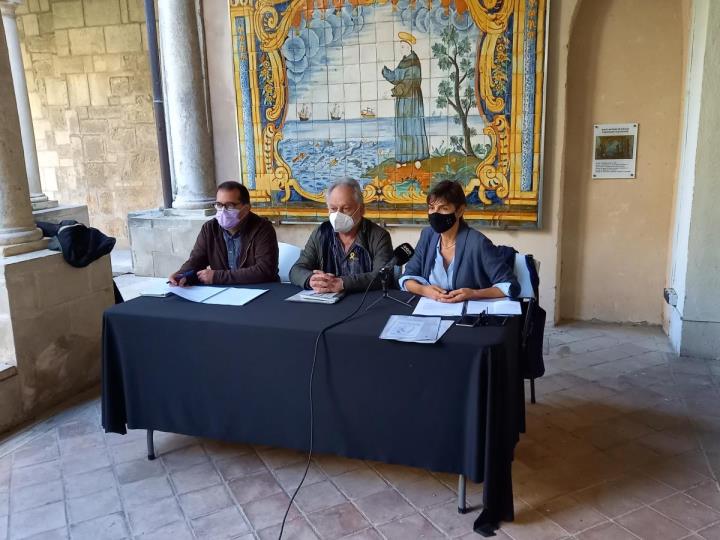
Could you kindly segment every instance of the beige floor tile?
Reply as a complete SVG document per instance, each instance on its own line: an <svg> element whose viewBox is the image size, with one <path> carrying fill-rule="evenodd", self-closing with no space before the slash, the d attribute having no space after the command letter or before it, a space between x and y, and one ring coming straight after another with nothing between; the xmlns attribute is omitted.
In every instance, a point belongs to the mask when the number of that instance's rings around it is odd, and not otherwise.
<svg viewBox="0 0 720 540"><path fill-rule="evenodd" d="M314 457L314 459L328 476L337 476L350 471L365 468L367 467L363 461L359 460L351 459L339 456L325 455L321 455Z"/></svg>
<svg viewBox="0 0 720 540"><path fill-rule="evenodd" d="M297 463L307 461L307 454L294 450L289 450L277 448L270 448L272 449L263 450L258 452L263 461L271 468L274 469L285 467Z"/></svg>
<svg viewBox="0 0 720 540"><path fill-rule="evenodd" d="M607 450L608 455L617 460L625 464L636 467L642 467L651 462L656 461L662 457L650 448L641 444L636 441L632 441L613 447Z"/></svg>
<svg viewBox="0 0 720 540"><path fill-rule="evenodd" d="M70 531L73 539L82 540L96 540L101 538L108 540L119 540L127 537L129 533L123 514L118 513L70 525Z"/></svg>
<svg viewBox="0 0 720 540"><path fill-rule="evenodd" d="M283 539L290 540L316 540L318 537L309 524L304 518L301 517L286 523L283 532ZM258 532L259 540L277 540L281 527L280 525L276 525L262 530Z"/></svg>
<svg viewBox="0 0 720 540"><path fill-rule="evenodd" d="M119 486L120 490L126 509L134 508L161 499L174 496L169 480L166 476L158 476Z"/></svg>
<svg viewBox="0 0 720 540"><path fill-rule="evenodd" d="M383 491L358 499L354 501L356 506L369 521L374 525L382 524L399 518L414 513L415 509L395 490L390 488ZM455 512L457 516L457 508Z"/></svg>
<svg viewBox="0 0 720 540"><path fill-rule="evenodd" d="M364 497L371 494L379 492L387 488L387 483L374 471L368 468L363 468L348 472L333 478L335 484L348 498L352 499Z"/></svg>
<svg viewBox="0 0 720 540"><path fill-rule="evenodd" d="M165 453L160 457L170 471L186 469L199 464L207 462L209 458L201 445L198 444L185 447Z"/></svg>
<svg viewBox="0 0 720 540"><path fill-rule="evenodd" d="M183 521L176 521L176 522L165 525L154 531L145 534L139 537L142 540L193 540L194 537L188 525Z"/></svg>
<svg viewBox="0 0 720 540"><path fill-rule="evenodd" d="M679 490L686 490L707 481L707 477L696 472L689 467L684 465L679 465L671 459L659 463L655 463L651 466L643 470L644 473L654 478Z"/></svg>
<svg viewBox="0 0 720 540"><path fill-rule="evenodd" d="M582 532L577 535L578 540L636 540L639 538L616 523L606 522Z"/></svg>
<svg viewBox="0 0 720 540"><path fill-rule="evenodd" d="M290 499L285 493L279 493L269 497L252 501L242 506L244 512L254 529L259 530L280 524L287 510ZM299 514L294 505L290 507L287 520L292 520L298 518Z"/></svg>
<svg viewBox="0 0 720 540"><path fill-rule="evenodd" d="M247 532L250 530L248 525L236 507L230 507L219 511L193 520L192 525L196 535L200 539L231 538Z"/></svg>
<svg viewBox="0 0 720 540"><path fill-rule="evenodd" d="M649 540L674 540L686 537L690 534L690 531L648 507L644 507L621 517L616 520L619 524L626 528L641 538Z"/></svg>
<svg viewBox="0 0 720 540"><path fill-rule="evenodd" d="M438 528L448 536L453 537L463 536L467 533L473 532L473 526L474 522L477 517L477 512L472 512L462 515L458 513L456 502L450 502L443 505L432 508L424 512L426 517Z"/></svg>
<svg viewBox="0 0 720 540"><path fill-rule="evenodd" d="M174 471L171 475L172 481L177 492L181 494L219 484L222 480L211 462L207 461L185 469Z"/></svg>
<svg viewBox="0 0 720 540"><path fill-rule="evenodd" d="M592 507L607 517L612 518L640 508L643 504L643 501L630 494L623 492L621 488L621 480L623 479L609 482L584 490L574 493L573 496L584 504Z"/></svg>
<svg viewBox="0 0 720 540"><path fill-rule="evenodd" d="M641 474L632 474L623 477L617 481L616 486L623 494L634 497L646 504L649 504L672 495L677 491L668 485Z"/></svg>
<svg viewBox="0 0 720 540"><path fill-rule="evenodd" d="M332 507L346 502L345 496L329 481L322 482L302 487L295 498L295 502L302 511L306 513L310 513Z"/></svg>
<svg viewBox="0 0 720 540"><path fill-rule="evenodd" d="M339 538L364 529L370 526L370 524L351 503L347 502L340 505L333 507L314 513L308 515L309 520L324 539Z"/></svg>
<svg viewBox="0 0 720 540"><path fill-rule="evenodd" d="M183 519L182 511L174 498L167 498L141 506L129 511L129 519L132 531L136 535L140 535L154 531L163 526Z"/></svg>
<svg viewBox="0 0 720 540"><path fill-rule="evenodd" d="M240 478L232 481L228 485L238 503L242 505L258 499L262 499L275 494L282 492L282 488L270 472L264 472Z"/></svg>
<svg viewBox="0 0 720 540"><path fill-rule="evenodd" d="M573 475L560 473L557 469L550 469L546 471L541 471L532 476L528 481L517 486L514 491L516 495L532 506L538 506L546 501L567 494L581 488L573 484L572 480L577 480L579 477Z"/></svg>
<svg viewBox="0 0 720 540"><path fill-rule="evenodd" d="M692 451L698 447L698 441L693 433L684 433L671 429L657 432L644 436L639 439L640 443L650 448L660 455L667 456L673 456Z"/></svg>
<svg viewBox="0 0 720 540"><path fill-rule="evenodd" d="M305 471L308 462L301 462L277 469L274 472L277 480L286 491L294 491L300 483ZM321 482L326 479L326 475L318 465L311 463L304 481L302 485L309 485Z"/></svg>
<svg viewBox="0 0 720 540"><path fill-rule="evenodd" d="M445 536L437 529L424 517L419 514L413 514L382 526L379 529L387 540L419 540L417 539L430 540L441 539Z"/></svg>
<svg viewBox="0 0 720 540"><path fill-rule="evenodd" d="M539 512L528 507L516 508L514 522L502 524L502 529L515 540L556 540L568 537L568 532L559 525Z"/></svg>
<svg viewBox="0 0 720 540"><path fill-rule="evenodd" d="M390 483L399 487L431 476L428 472L422 469L398 465L380 464L375 467L376 471L386 479Z"/></svg>
<svg viewBox="0 0 720 540"><path fill-rule="evenodd" d="M653 508L668 517L679 523L690 530L698 530L716 522L720 521L720 513L690 497L684 494L677 494L665 499L659 501L652 505Z"/></svg>
<svg viewBox="0 0 720 540"><path fill-rule="evenodd" d="M267 469L264 463L253 451L252 453L220 459L215 462L216 467L223 478L228 481L251 474L266 471Z"/></svg>
<svg viewBox="0 0 720 540"><path fill-rule="evenodd" d="M418 508L426 508L444 503L450 500L456 499L455 493L449 489L443 484L433 477L428 477L418 481L410 483L398 488L402 495Z"/></svg>
<svg viewBox="0 0 720 540"><path fill-rule="evenodd" d="M713 480L709 480L685 492L687 494L718 511L720 511L720 486Z"/></svg>
<svg viewBox="0 0 720 540"><path fill-rule="evenodd" d="M207 454L211 456L214 460L219 460L238 457L240 456L254 453L253 448L249 445L237 443L228 443L221 441L207 440L203 440L203 446Z"/></svg>
<svg viewBox="0 0 720 540"><path fill-rule="evenodd" d="M233 502L227 491L226 487L222 485L218 485L207 488L182 495L178 497L181 507L188 518L196 518L213 513L232 506Z"/></svg>
<svg viewBox="0 0 720 540"><path fill-rule="evenodd" d="M707 540L720 540L720 523L711 526L706 528L698 532L699 536Z"/></svg>
<svg viewBox="0 0 720 540"><path fill-rule="evenodd" d="M584 504L570 496L564 496L548 501L538 507L539 511L569 532L574 533L590 528L606 521L607 518L589 505Z"/></svg>

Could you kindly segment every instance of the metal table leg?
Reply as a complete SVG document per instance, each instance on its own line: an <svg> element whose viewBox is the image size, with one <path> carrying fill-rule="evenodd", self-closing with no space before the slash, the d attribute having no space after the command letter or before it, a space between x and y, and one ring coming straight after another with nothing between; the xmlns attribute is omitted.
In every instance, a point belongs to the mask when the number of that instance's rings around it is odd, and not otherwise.
<svg viewBox="0 0 720 540"><path fill-rule="evenodd" d="M153 436L153 430L149 429L147 431L147 452L148 460L153 460L156 458L155 454Z"/></svg>
<svg viewBox="0 0 720 540"><path fill-rule="evenodd" d="M466 494L466 479L464 475L460 474L458 482L458 513L463 514L467 513Z"/></svg>

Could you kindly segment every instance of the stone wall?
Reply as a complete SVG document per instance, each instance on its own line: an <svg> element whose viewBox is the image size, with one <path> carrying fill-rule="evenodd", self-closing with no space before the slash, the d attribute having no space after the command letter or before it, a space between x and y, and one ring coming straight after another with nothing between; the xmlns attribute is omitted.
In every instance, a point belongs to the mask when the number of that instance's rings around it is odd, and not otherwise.
<svg viewBox="0 0 720 540"><path fill-rule="evenodd" d="M64 203L87 204L89 211L91 224L119 239L119 246L127 245L126 215L131 211L160 205L162 200L145 28L143 0L26 0L17 10L19 27L35 131L43 189L47 195Z"/></svg>
<svg viewBox="0 0 720 540"><path fill-rule="evenodd" d="M30 419L42 411L98 383L100 378L101 354L102 314L114 301L110 259L108 255L83 268L75 268L67 264L60 253L46 250L42 250L17 256L0 259L0 379L0 433L21 421Z"/></svg>

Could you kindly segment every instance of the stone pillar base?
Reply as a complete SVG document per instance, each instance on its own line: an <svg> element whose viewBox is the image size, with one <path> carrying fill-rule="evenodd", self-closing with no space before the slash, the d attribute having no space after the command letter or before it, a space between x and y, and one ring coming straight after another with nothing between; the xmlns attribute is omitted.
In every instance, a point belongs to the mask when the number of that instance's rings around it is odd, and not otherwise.
<svg viewBox="0 0 720 540"><path fill-rule="evenodd" d="M128 214L128 224L134 274L141 276L167 277L179 268L187 259L203 224L215 214L215 209L193 210L169 209L165 210L150 210Z"/></svg>
<svg viewBox="0 0 720 540"><path fill-rule="evenodd" d="M33 216L36 221L55 223L65 220L75 220L89 226L89 217L87 205L80 205L66 204L58 205L56 201L52 201L57 204L53 207L38 209L33 208Z"/></svg>
<svg viewBox="0 0 720 540"><path fill-rule="evenodd" d="M32 210L34 211L48 209L58 207L58 201L54 200L47 199L42 201L33 201L31 198Z"/></svg>
<svg viewBox="0 0 720 540"><path fill-rule="evenodd" d="M202 199L196 200L185 200L179 197L173 202L173 209L180 210L180 211L187 210L207 210L211 208L215 201L215 197L210 197Z"/></svg>
<svg viewBox="0 0 720 540"><path fill-rule="evenodd" d="M16 371L11 378L1 381L2 388L13 392L12 400L17 406L13 410L0 407L0 432L29 419L85 389L97 384L100 378L102 318L103 311L114 303L110 259L108 255L83 268L75 268L67 264L59 252L43 250L0 260L0 365L15 367ZM0 397L0 406L5 399Z"/></svg>
<svg viewBox="0 0 720 540"><path fill-rule="evenodd" d="M0 257L10 257L46 249L50 239L44 238L38 240L19 244L15 244L0 246Z"/></svg>

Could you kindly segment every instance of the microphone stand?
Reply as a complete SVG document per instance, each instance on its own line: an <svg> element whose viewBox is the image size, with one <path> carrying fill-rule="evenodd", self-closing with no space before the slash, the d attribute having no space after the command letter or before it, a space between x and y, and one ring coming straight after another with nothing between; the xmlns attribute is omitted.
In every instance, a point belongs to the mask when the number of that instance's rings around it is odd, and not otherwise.
<svg viewBox="0 0 720 540"><path fill-rule="evenodd" d="M378 298L367 307L366 311L378 304L381 300L386 299L392 300L405 306L412 307L410 302L414 299L414 295L407 301L402 300L389 294L389 283L394 267L386 267L379 270L379 275L383 292L382 296Z"/></svg>

